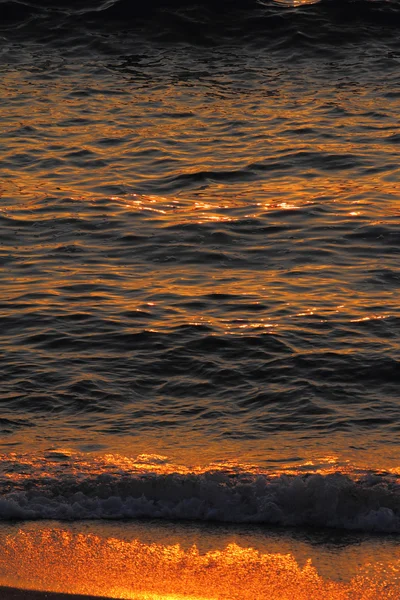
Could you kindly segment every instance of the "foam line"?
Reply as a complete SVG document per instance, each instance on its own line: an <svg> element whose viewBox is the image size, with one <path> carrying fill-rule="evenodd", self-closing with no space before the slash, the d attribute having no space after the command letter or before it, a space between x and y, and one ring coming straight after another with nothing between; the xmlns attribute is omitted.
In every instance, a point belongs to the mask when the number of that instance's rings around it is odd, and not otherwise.
<svg viewBox="0 0 400 600"><path fill-rule="evenodd" d="M25 482L24 489L5 493L0 498L0 519L36 520L41 519L75 520L94 519L154 519L208 521L289 526L310 526L389 533L400 532L400 487L396 479L388 476L367 475L357 480L339 473L325 475L313 474L269 476L264 474L210 472L198 474L163 474L149 473L130 475L103 474L93 477L82 478L73 476L43 479L39 483Z"/></svg>

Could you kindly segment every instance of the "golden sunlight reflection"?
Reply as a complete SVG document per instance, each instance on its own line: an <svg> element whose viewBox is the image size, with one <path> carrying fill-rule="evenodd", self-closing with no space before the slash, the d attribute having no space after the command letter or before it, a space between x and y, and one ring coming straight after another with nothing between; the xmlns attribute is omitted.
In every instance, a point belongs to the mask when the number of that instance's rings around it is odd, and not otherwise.
<svg viewBox="0 0 400 600"><path fill-rule="evenodd" d="M234 221L244 216L258 218L261 212L285 211L289 212L317 205L323 206L332 203L337 209L338 214L350 217L367 217L372 208L375 215L382 214L382 218L399 214L397 182L369 179L364 182L351 180L340 177L318 177L310 181L294 177L282 177L275 179L258 181L256 185L243 182L231 187L215 182L199 189L181 191L175 195L145 194L128 192L121 195L111 195L75 185L68 181L55 184L39 177L33 172L20 172L18 179L6 178L1 183L0 189L1 211L20 209L32 210L32 219L38 203L47 198L68 198L77 202L76 210L80 203L90 202L94 203L107 197L115 206L134 211L139 211L172 224L191 222L203 223L219 221L224 222ZM369 199L378 195L385 198L385 202L380 205Z"/></svg>
<svg viewBox="0 0 400 600"><path fill-rule="evenodd" d="M284 6L291 7L300 7L304 5L310 5L315 4L320 2L322 0L273 0L277 3Z"/></svg>
<svg viewBox="0 0 400 600"><path fill-rule="evenodd" d="M211 439L205 444L203 434L194 431L185 444L178 430L163 437L145 430L134 438L129 434L119 436L108 452L101 451L102 433L97 430L87 433L87 442L100 444L98 451L87 452L87 448L82 446L79 436L75 439L70 433L70 422L59 418L57 430L60 439L69 436L69 446L49 446L47 435L46 422L29 432L22 430L20 437L27 449L26 453L10 452L0 454L0 461L3 466L1 473L2 481L15 489L22 489L34 472L39 480L65 475L66 470L78 479L96 477L104 474L136 476L148 473L162 475L178 474L182 475L211 473L242 474L256 477L263 474L270 478L285 475L300 475L306 473L324 474L341 473L356 479L373 469L375 473L388 473L399 474L398 457L383 445L371 441L369 451L359 442L363 449L362 454L353 449L355 442L354 435L339 433L331 437L331 448L338 448L336 454L321 446L320 436L304 440L300 452L298 443L282 432L270 436L266 442L250 440Z"/></svg>
<svg viewBox="0 0 400 600"><path fill-rule="evenodd" d="M360 322L374 320L380 320L388 318L392 317L391 316L390 314L386 314L382 315L374 315L366 317L359 318L355 319L351 319L351 322Z"/></svg>
<svg viewBox="0 0 400 600"><path fill-rule="evenodd" d="M158 454L140 454L136 456L126 456L117 452L97 455L58 449L48 451L43 454L21 455L14 453L0 456L3 467L1 474L4 488L16 491L25 489L26 482L30 480L32 471L36 473L36 483L40 484L56 477L61 473L68 473L81 482L89 482L99 477L112 476L135 478L159 476L164 477L173 475L188 476L203 476L211 477L223 486L230 477L238 477L249 482L256 481L262 476L270 481L283 476L301 476L311 474L326 476L339 473L354 480L364 477L368 471L363 463L356 463L345 455L333 454L319 455L316 448L313 453L302 450L306 457L286 461L282 459L278 462L272 453L264 455L264 465L251 461L252 457L245 444L242 444L240 462L229 456L229 447L222 443L218 443L220 455L226 453L226 457L218 461L207 461L207 452L202 456L201 440L193 442L192 462L183 463L182 457L169 457ZM399 475L400 469L395 460L393 465L379 457L375 457L374 471L375 475L391 473L395 477ZM235 447L230 448L232 455ZM125 439L125 446L130 443Z"/></svg>
<svg viewBox="0 0 400 600"><path fill-rule="evenodd" d="M148 542L142 539L99 535L72 529L33 525L26 525L21 528L8 528L7 532L1 531L0 584L27 589L85 594L130 600L181 600L266 600L309 600L319 598L327 600L357 600L398 598L400 593L400 558L390 560L387 550L384 562L377 565L371 564L371 547L358 549L356 555L350 550L341 554L342 567L347 559L347 571L334 578L320 574L310 558L305 555L298 559L291 553L244 547L234 542L221 546L217 536L208 541L215 546L208 550L201 550L196 543L189 546L179 543ZM287 549L287 541L281 546Z"/></svg>

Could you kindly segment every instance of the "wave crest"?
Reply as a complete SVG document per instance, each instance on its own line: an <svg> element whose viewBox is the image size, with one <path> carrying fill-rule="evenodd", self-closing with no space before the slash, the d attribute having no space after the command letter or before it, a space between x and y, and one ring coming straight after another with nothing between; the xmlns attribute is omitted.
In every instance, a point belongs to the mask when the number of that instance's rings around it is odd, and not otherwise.
<svg viewBox="0 0 400 600"><path fill-rule="evenodd" d="M26 477L23 489L7 491L0 498L0 518L29 520L44 519L78 520L87 519L155 519L208 521L289 526L311 526L375 532L400 532L400 487L395 477L369 474L357 480L341 473L288 475L272 476L260 473L235 473L216 471L207 471L202 473L173 473L163 474L149 472L119 475L103 473L94 477L73 476L46 478L39 482Z"/></svg>

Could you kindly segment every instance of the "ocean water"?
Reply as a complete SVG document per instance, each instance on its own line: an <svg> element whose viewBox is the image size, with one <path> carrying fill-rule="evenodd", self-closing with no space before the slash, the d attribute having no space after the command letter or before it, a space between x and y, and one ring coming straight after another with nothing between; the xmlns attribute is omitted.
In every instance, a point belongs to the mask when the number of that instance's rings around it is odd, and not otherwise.
<svg viewBox="0 0 400 600"><path fill-rule="evenodd" d="M386 533L400 533L399 431L400 427L400 166L400 6L395 0L245 1L135 3L131 0L0 1L0 452L0 519L7 521L135 519L183 520L268 526L329 528Z"/></svg>

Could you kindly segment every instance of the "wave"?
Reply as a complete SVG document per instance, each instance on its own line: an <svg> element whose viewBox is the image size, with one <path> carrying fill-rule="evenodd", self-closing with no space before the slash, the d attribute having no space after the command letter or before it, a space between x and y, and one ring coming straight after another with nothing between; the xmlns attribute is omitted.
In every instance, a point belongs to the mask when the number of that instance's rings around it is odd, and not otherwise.
<svg viewBox="0 0 400 600"><path fill-rule="evenodd" d="M78 25L81 33L86 26L103 28L120 33L121 29L153 32L158 39L171 42L185 40L192 43L213 44L244 36L248 41L268 44L281 38L284 47L308 47L341 43L352 40L372 37L383 28L397 32L400 21L400 8L397 0L283 0L203 0L199 2L182 2L178 0L151 0L139 3L128 0L85 0L81 2L66 0L56 3L50 0L26 1L0 0L0 30L6 32L10 26L23 30L24 34L38 32L57 30L58 37L71 34Z"/></svg>
<svg viewBox="0 0 400 600"><path fill-rule="evenodd" d="M373 532L400 533L400 484L395 475L367 473L357 478L341 472L323 474L311 473L273 475L252 470L213 469L189 472L163 472L163 460L137 472L99 473L90 476L90 469L85 473L72 470L64 474L50 474L44 469L42 477L30 475L28 465L17 467L25 473L9 474L1 480L3 491L0 496L0 520L30 520L49 519L66 520L107 519L147 519L186 520L227 523L275 525L289 527L312 527ZM17 483L9 484L13 477Z"/></svg>

